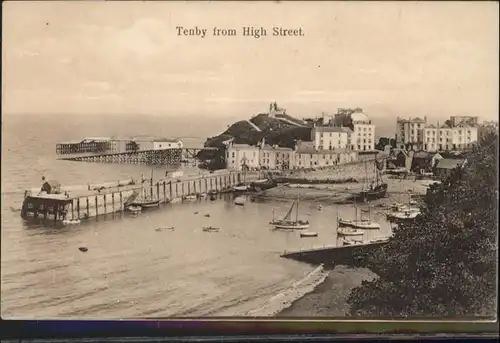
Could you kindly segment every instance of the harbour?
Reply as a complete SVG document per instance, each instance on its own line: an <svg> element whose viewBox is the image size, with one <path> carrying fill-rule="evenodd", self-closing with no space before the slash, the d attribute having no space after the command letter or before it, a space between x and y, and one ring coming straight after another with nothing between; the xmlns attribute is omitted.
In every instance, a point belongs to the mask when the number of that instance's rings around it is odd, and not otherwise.
<svg viewBox="0 0 500 343"><path fill-rule="evenodd" d="M217 321L233 317L242 323L225 327L247 338L243 321L298 318L340 320L336 332L354 330L340 322L368 320L378 325L381 319L495 319L498 274L498 140L497 103L491 91L497 89L498 18L488 6L434 5L430 12L423 3L390 5L381 12L362 3L347 6L324 2L321 7L268 3L254 8L211 3L197 4L132 2L102 5L91 2L5 3L2 121L1 250L1 316L6 324L16 319L14 340L40 328L48 335L60 330L59 320L133 320L141 324L129 326L127 333L151 320L156 331L172 327L157 320L213 319L200 327L190 326L195 337ZM63 326L64 336L79 337L71 326ZM292 324L289 328L297 332L306 326ZM222 17L214 6L227 8ZM27 330L21 320L33 320ZM360 322L359 331L368 329Z"/></svg>
<svg viewBox="0 0 500 343"><path fill-rule="evenodd" d="M14 147L5 152L7 185L2 190L5 200L2 204L3 226L2 237L18 243L4 247L2 269L4 312L8 316L38 316L59 318L76 316L106 318L133 316L175 316L272 315L289 305L272 301L277 294L293 294L297 297L307 292L325 276L314 272L321 261L303 261L299 258L282 258L285 251L313 250L318 246L343 246L334 221L338 215L348 219L355 219L351 204L319 207L318 201L301 195L299 216L308 221L315 235L301 235L300 230L276 230L269 224L274 212L277 217L285 216L298 192L309 192L307 188L291 188L284 184L266 191L246 193L247 187L241 186L241 182L252 184L266 176L264 172L233 172L200 170L188 164L164 165L125 163L90 163L59 159L53 150L49 152L39 146L50 146L53 137L31 132L38 143L31 142L32 153L39 155L29 173L20 173L16 163L21 155ZM20 215L26 185L41 185L40 175L58 179L63 195L66 185L74 185L76 180L84 180L80 186L65 189L73 202L73 218L77 218L78 199L89 198L89 219L77 225L66 225L60 220L41 217L23 221ZM158 208L142 211L136 214L124 210L118 194L113 205L113 191L138 192L142 189L163 201ZM360 238L366 241L391 234L391 226L383 212L374 211L373 219L381 223L381 230L366 230ZM288 200L280 195L275 200L253 195L279 193L286 190L294 196ZM244 206L236 206L233 190L243 190ZM215 200L200 195L212 189L219 193ZM80 215L86 211L86 200L80 200ZM97 197L98 208L95 213L91 207ZM364 275L365 271L354 269L350 273ZM175 176L180 169L183 175L179 182ZM76 303L74 310L67 307L68 302ZM35 193L41 191L39 187L28 191ZM133 180L135 185L127 185L128 180ZM113 284L121 284L119 291ZM125 290L127 297L120 296ZM67 288L76 284L76 289ZM121 198L128 199L128 193ZM154 179L150 182L151 171Z"/></svg>

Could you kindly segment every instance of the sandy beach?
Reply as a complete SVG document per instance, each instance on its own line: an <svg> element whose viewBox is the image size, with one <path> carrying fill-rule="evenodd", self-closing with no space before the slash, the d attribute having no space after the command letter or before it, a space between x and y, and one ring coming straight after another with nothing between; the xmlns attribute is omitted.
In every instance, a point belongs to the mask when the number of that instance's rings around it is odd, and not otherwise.
<svg viewBox="0 0 500 343"><path fill-rule="evenodd" d="M338 204L350 202L355 194L361 191L363 187L362 183L321 184L291 184L287 185L282 185L265 191L257 196L259 198L277 200L291 200L296 199L298 195L302 201L311 201L323 204ZM395 202L405 203L409 201L411 195L424 195L431 181L427 180L415 180L414 178L402 179L385 178L388 185L387 197L369 202L374 207L391 204Z"/></svg>
<svg viewBox="0 0 500 343"><path fill-rule="evenodd" d="M311 292L303 296L295 301L287 308L278 313L276 317L345 317L349 310L349 307L347 303L347 299L352 289L361 285L363 280L373 280L377 275L365 268L350 268L343 266L337 266L334 270L330 271L328 275L321 284L320 284Z"/></svg>

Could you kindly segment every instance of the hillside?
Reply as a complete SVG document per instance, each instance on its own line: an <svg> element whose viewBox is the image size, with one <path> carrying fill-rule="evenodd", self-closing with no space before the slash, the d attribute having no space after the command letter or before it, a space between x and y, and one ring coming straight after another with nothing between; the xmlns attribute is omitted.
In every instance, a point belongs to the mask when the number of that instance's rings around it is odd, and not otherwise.
<svg viewBox="0 0 500 343"><path fill-rule="evenodd" d="M279 114L275 117L271 117L268 113L262 113L255 116L248 121L246 120L239 121L233 124L226 130L217 136L208 138L204 145L207 147L223 147L223 142L234 138L234 143L238 143L255 145L264 138L267 144L276 145L293 148L295 140L310 140L311 127L301 120L292 117L288 115Z"/></svg>

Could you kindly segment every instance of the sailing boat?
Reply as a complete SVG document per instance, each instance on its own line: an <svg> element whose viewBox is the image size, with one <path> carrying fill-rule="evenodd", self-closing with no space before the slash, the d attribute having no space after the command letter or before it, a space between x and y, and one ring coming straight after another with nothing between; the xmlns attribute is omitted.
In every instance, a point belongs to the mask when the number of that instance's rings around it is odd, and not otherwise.
<svg viewBox="0 0 500 343"><path fill-rule="evenodd" d="M375 170L376 177L376 181L371 183L370 188L365 184L364 189L358 194L359 200L365 201L377 199L385 197L388 187L387 183L383 182L380 172L383 168L383 160L379 161L376 158L374 161L376 167ZM367 178L367 167L365 161L365 174Z"/></svg>
<svg viewBox="0 0 500 343"><path fill-rule="evenodd" d="M159 207L160 200L152 195L146 196L146 193L144 188L144 184L146 181L142 175L141 178L141 192L140 196L127 205L131 206L145 208ZM152 186L153 183L153 169L151 172L151 178L150 182Z"/></svg>
<svg viewBox="0 0 500 343"><path fill-rule="evenodd" d="M415 219L416 217L420 215L420 209L415 207L411 207L411 205L406 206L402 205L404 206L399 206L396 210L392 212L388 212L386 215L387 219L392 222L398 222L411 221Z"/></svg>
<svg viewBox="0 0 500 343"><path fill-rule="evenodd" d="M298 195L297 200L292 203L292 205L283 219L275 221L274 218L271 223L277 229L296 229L300 230L309 228L309 221L303 221L298 219L299 205L300 200ZM295 220L292 220L291 218L294 207L296 211L295 214ZM274 217L274 211L273 214Z"/></svg>
<svg viewBox="0 0 500 343"><path fill-rule="evenodd" d="M380 229L380 224L373 221L371 221L370 216L371 212L368 209L369 214L369 218L367 219L363 219L361 214L361 219L358 219L358 207L355 205L356 220L350 220L339 218L338 219L338 226L347 226L360 229Z"/></svg>
<svg viewBox="0 0 500 343"><path fill-rule="evenodd" d="M387 219L392 222L398 222L411 221L415 219L420 214L420 210L418 207L412 206L411 196L407 205L403 205L399 204L393 207L393 211L386 214Z"/></svg>

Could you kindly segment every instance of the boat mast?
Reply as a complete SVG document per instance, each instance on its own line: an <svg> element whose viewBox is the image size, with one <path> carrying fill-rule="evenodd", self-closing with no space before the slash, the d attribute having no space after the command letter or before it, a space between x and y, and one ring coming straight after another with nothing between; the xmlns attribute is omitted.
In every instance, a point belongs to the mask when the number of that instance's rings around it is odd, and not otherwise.
<svg viewBox="0 0 500 343"><path fill-rule="evenodd" d="M364 188L366 191L367 187L367 183L368 179L367 168L366 159L364 162L365 173Z"/></svg>
<svg viewBox="0 0 500 343"><path fill-rule="evenodd" d="M299 192L297 195L296 211L296 218L295 222L298 222L298 218L299 206Z"/></svg>
<svg viewBox="0 0 500 343"><path fill-rule="evenodd" d="M144 186L144 173L141 173L141 196L144 200L145 193Z"/></svg>
<svg viewBox="0 0 500 343"><path fill-rule="evenodd" d="M151 200L153 197L153 193L152 189L153 185L153 175L154 169L152 168L151 172L150 187L150 194L151 192L150 196Z"/></svg>

